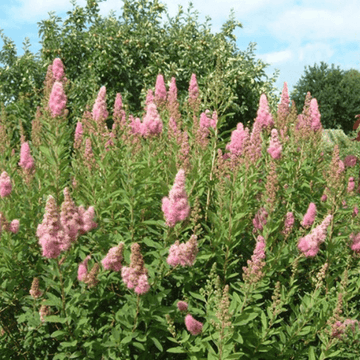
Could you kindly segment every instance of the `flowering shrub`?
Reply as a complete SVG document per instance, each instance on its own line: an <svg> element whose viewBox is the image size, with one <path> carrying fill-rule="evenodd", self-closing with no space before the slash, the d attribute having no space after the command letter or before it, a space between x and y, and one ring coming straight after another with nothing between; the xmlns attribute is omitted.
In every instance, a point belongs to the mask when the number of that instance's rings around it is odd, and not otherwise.
<svg viewBox="0 0 360 360"><path fill-rule="evenodd" d="M195 75L189 79L189 97L178 107L176 81L157 77L155 96L150 91L142 121L124 110L120 93L114 100L114 109L109 108L104 87L94 90L93 109L88 108L73 130L68 128L66 106L61 105L61 112L52 110L52 96L45 96L33 126L35 141L24 138L13 150L8 143L0 158L0 249L1 298L0 305L0 353L4 358L39 359L147 359L150 353L154 359L284 359L358 358L360 352L359 333L358 276L360 245L358 206L359 163L335 145L329 158L324 158L320 117L316 101L308 94L302 114L298 115L289 104L286 85L277 114L270 113L265 94L259 99L258 116L251 130L240 123L234 130L228 143L221 142L221 126L224 116L218 108L210 109L202 103L202 90ZM56 60L45 86L65 79L66 69ZM109 130L106 121L111 111L115 120L113 128Z"/></svg>

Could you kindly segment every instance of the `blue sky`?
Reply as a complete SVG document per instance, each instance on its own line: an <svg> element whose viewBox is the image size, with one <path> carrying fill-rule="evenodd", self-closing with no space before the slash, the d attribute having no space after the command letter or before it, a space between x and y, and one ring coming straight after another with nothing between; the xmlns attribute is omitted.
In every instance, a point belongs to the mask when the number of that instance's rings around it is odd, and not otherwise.
<svg viewBox="0 0 360 360"><path fill-rule="evenodd" d="M194 8L199 11L201 21L205 21L205 16L211 16L213 30L218 31L223 23L227 20L232 8L235 12L236 19L242 23L243 28L236 31L238 49L245 50L250 42L256 42L256 57L261 59L270 64L266 72L270 75L277 69L281 71L276 85L281 91L284 81L287 81L290 92L304 71L304 66L309 65L320 64L321 61L338 66L343 70L354 69L360 70L360 8L358 0L279 0L213 0L192 0ZM19 55L23 54L22 43L25 37L29 37L31 45L30 50L35 53L40 49L37 22L48 18L48 11L55 11L56 15L66 19L66 12L73 8L71 1L48 0L0 0L0 29L4 29L4 34L14 40ZM117 17L121 14L122 0L108 0L99 4L101 15L105 16L109 15L110 10L114 10ZM179 4L186 9L190 1L178 0L161 0L166 5L171 15L175 15ZM86 6L86 0L77 0L77 5ZM0 38L0 48L3 42Z"/></svg>

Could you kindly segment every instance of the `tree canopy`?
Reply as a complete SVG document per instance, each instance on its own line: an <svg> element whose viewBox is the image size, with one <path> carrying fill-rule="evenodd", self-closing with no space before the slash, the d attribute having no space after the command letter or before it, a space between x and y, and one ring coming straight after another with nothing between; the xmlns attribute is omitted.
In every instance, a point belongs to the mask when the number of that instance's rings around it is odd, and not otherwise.
<svg viewBox="0 0 360 360"><path fill-rule="evenodd" d="M256 116L260 95L266 92L270 105L276 106L277 100L274 85L277 77L268 78L265 71L267 64L255 58L255 44L251 42L245 51L239 50L236 45L235 29L242 26L231 13L229 18L218 33L212 33L209 17L203 24L199 22L197 13L190 4L187 12L180 5L176 16L170 17L165 6L157 0L124 0L122 12L117 19L112 11L106 18L99 15L99 0L87 0L87 5L83 7L77 6L75 1L71 1L73 9L67 12L68 17L64 21L53 12L49 12L49 18L38 23L41 47L40 53L32 54L29 50L29 40L25 39L24 46L25 54L18 57L13 41L0 32L4 45L0 53L0 61L3 65L0 69L0 102L5 103L7 112L23 119L26 127L34 116L43 94L43 83L48 65L57 57L61 58L65 66L66 75L70 82L67 105L70 120L81 117L87 105L91 107L101 86L107 86L108 107L112 107L116 94L121 92L126 109L135 115L142 110L147 89L154 88L156 76L162 73L167 84L175 76L179 99L186 97L191 73L196 73L205 107L228 115L227 124L223 130L233 129L239 121L251 124Z"/></svg>
<svg viewBox="0 0 360 360"><path fill-rule="evenodd" d="M356 70L352 69L347 71L342 70L333 64L330 66L322 61L320 65L314 64L314 66L305 67L305 72L294 87L291 97L296 103L299 113L303 106L304 100L307 92L310 92L313 97L317 99L321 116L321 121L324 127L330 129L340 128L347 134L351 132L355 121L355 115L360 114L360 73Z"/></svg>

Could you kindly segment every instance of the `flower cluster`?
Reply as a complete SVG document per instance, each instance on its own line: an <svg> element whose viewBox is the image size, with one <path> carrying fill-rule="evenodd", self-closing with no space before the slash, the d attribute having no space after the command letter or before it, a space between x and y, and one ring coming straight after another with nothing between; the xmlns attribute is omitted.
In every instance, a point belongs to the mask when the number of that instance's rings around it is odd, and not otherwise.
<svg viewBox="0 0 360 360"><path fill-rule="evenodd" d="M302 219L301 225L306 228L311 226L314 222L316 215L316 206L314 203L310 203L307 212L304 216L303 221Z"/></svg>
<svg viewBox="0 0 360 360"><path fill-rule="evenodd" d="M190 212L190 207L188 203L187 195L185 189L185 173L183 169L180 169L176 175L174 184L172 188L169 193L169 197L164 197L162 200L162 210L164 213L167 225L171 227L174 227L176 223L185 220L189 216Z"/></svg>
<svg viewBox="0 0 360 360"><path fill-rule="evenodd" d="M91 258L89 254L83 261L83 262L80 263L78 267L78 275L77 277L79 281L85 281L88 275L88 271L87 266L88 262L90 259Z"/></svg>
<svg viewBox="0 0 360 360"><path fill-rule="evenodd" d="M66 251L77 238L78 236L86 233L96 227L97 225L93 220L95 215L94 208L90 207L86 211L83 206L77 208L71 198L68 189L64 188L64 201L61 207L61 214L59 214L56 203L54 198L50 195L47 200L43 222L38 225L36 234L39 239L39 243L42 248L43 256L50 258L57 258L62 251Z"/></svg>
<svg viewBox="0 0 360 360"><path fill-rule="evenodd" d="M332 327L332 332L331 336L334 338L335 337L339 339L343 339L343 337L348 337L345 333L349 326L354 334L356 330L356 326L359 330L359 323L357 320L351 319L346 319L344 322L338 321L335 322Z"/></svg>
<svg viewBox="0 0 360 360"><path fill-rule="evenodd" d="M166 101L167 93L165 84L164 80L163 75L159 74L157 77L156 81L155 90L155 101L157 106L162 106Z"/></svg>
<svg viewBox="0 0 360 360"><path fill-rule="evenodd" d="M60 81L55 81L54 85L53 85L49 100L49 109L50 107L52 117L54 118L63 114L63 110L65 109L67 101L67 98L64 92L63 85Z"/></svg>
<svg viewBox="0 0 360 360"><path fill-rule="evenodd" d="M270 145L267 151L272 157L274 159L278 159L281 157L282 147L282 146L279 141L278 136L278 132L276 129L272 129L271 132L271 136Z"/></svg>
<svg viewBox="0 0 360 360"><path fill-rule="evenodd" d="M28 142L24 142L23 144L22 142L20 153L20 161L18 164L25 170L30 170L34 168L34 160L30 154L30 148Z"/></svg>
<svg viewBox="0 0 360 360"><path fill-rule="evenodd" d="M169 255L167 259L167 263L172 266L175 266L179 264L184 267L187 266L191 266L194 264L198 250L197 237L196 235L192 235L189 240L189 241L185 243L179 244L179 241L177 241L170 247L169 251Z"/></svg>
<svg viewBox="0 0 360 360"><path fill-rule="evenodd" d="M1 173L0 180L0 196L3 198L11 194L12 188L11 180L7 172L5 171Z"/></svg>
<svg viewBox="0 0 360 360"><path fill-rule="evenodd" d="M327 229L330 224L333 217L330 213L323 221L322 223L312 230L310 234L299 240L298 245L298 249L307 257L314 257L318 253L320 244L325 241L327 233Z"/></svg>
<svg viewBox="0 0 360 360"><path fill-rule="evenodd" d="M43 293L39 288L39 280L36 276L33 280L31 288L29 292L31 296L35 299L36 299L42 296L43 294Z"/></svg>
<svg viewBox="0 0 360 360"><path fill-rule="evenodd" d="M18 219L12 220L9 224L5 216L1 211L0 213L0 235L2 231L7 231L16 234L19 230L20 223Z"/></svg>
<svg viewBox="0 0 360 360"><path fill-rule="evenodd" d="M193 335L197 335L201 333L203 326L203 324L192 317L192 315L188 314L185 318L185 324L188 331Z"/></svg>
<svg viewBox="0 0 360 360"><path fill-rule="evenodd" d="M151 135L156 135L161 133L163 128L163 124L162 122L156 106L154 103L149 103L151 104L148 104L146 113L144 117L143 122L140 126L140 130L141 134L145 137Z"/></svg>
<svg viewBox="0 0 360 360"><path fill-rule="evenodd" d="M145 293L149 291L150 287L148 282L147 269L145 268L143 258L140 252L140 247L138 243L133 243L131 247L130 265L129 267L125 266L121 268L121 274L122 278L128 289L134 289L135 293L140 295Z"/></svg>
<svg viewBox="0 0 360 360"><path fill-rule="evenodd" d="M106 270L120 271L122 267L123 253L124 244L125 243L121 242L118 246L114 247L111 248L106 256L101 262L103 266Z"/></svg>
<svg viewBox="0 0 360 360"><path fill-rule="evenodd" d="M255 229L252 231L255 232L257 228L257 230L261 231L263 230L263 226L266 225L267 221L268 214L264 207L263 207L259 209L253 220L253 224Z"/></svg>
<svg viewBox="0 0 360 360"><path fill-rule="evenodd" d="M263 275L262 269L265 265L265 248L266 246L264 236L258 235L256 244L251 260L247 261L248 266L243 268L243 280L250 283L254 282L255 283L261 279Z"/></svg>

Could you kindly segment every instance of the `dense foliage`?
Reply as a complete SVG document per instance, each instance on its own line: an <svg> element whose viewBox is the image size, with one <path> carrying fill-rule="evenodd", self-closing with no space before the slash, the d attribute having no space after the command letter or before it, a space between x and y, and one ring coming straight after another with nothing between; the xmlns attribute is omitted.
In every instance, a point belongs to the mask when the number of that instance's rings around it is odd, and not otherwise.
<svg viewBox="0 0 360 360"><path fill-rule="evenodd" d="M353 69L346 71L341 70L339 66L336 68L333 63L330 68L326 63L322 62L318 65L311 66L305 67L305 72L294 87L291 97L296 103L298 111L302 110L303 103L307 92L317 99L322 117L321 120L324 127L328 129L334 128L340 128L347 134L352 131L355 120L355 115L360 114L360 73Z"/></svg>
<svg viewBox="0 0 360 360"><path fill-rule="evenodd" d="M24 121L26 130L35 114L36 108L40 100L39 91L45 78L47 66L51 63L54 57L60 57L65 65L71 84L68 94L69 123L74 124L77 118L81 117L88 104L92 104L96 97L95 89L106 85L108 94L114 99L116 92L121 92L128 110L135 113L143 108L139 105L145 98L147 90L153 86L153 80L160 73L164 75L165 80L168 85L172 76L176 77L180 100L187 96L188 81L192 73L197 73L199 84L208 91L202 94L204 110L209 107L220 109L229 115L224 130L233 129L239 121L252 124L256 114L259 96L267 92L270 104L275 105L277 100L273 92L273 85L276 79L267 77L264 70L266 66L262 61L255 59L255 44L251 43L245 51L239 50L236 45L234 31L242 25L231 14L229 20L224 23L220 32L213 33L209 19L203 24L199 22L197 12L190 6L186 13L180 6L176 16L170 18L165 6L156 0L124 1L122 12L118 19L112 13L106 18L99 16L99 0L88 0L85 7L76 6L75 2L65 21L51 12L49 19L38 22L42 46L40 54L33 55L27 49L23 56L17 58L15 47L11 40L3 35L4 46L0 54L0 63L4 64L0 71L0 102L14 102L8 108L8 113Z"/></svg>
<svg viewBox="0 0 360 360"><path fill-rule="evenodd" d="M148 99L142 119L127 116L119 93L115 99L107 96L105 87L101 88L91 110L72 129L68 124L66 105L67 84L70 78L59 59L55 59L44 88L45 95L31 127L31 142L20 127L20 143L12 147L9 138L14 128L4 117L0 117L0 279L0 357L6 359L148 359L150 354L153 359L253 359L358 359L360 354L359 309L359 275L360 228L358 200L360 146L355 141L349 149L322 142L322 129L316 102L308 97L303 114L298 117L295 107L290 108L285 87L277 115L270 113L266 97L261 95L257 116L251 131L239 123L229 142L220 141L216 135L227 115L220 111L200 112L199 87L192 75L188 100L178 104L174 79L169 90L158 78L155 99ZM116 122L111 131L105 124L111 115Z"/></svg>

